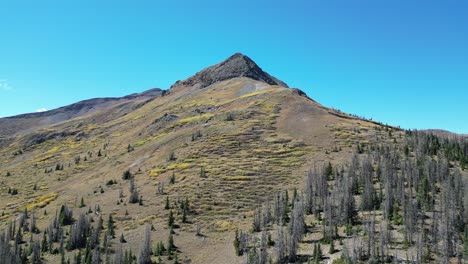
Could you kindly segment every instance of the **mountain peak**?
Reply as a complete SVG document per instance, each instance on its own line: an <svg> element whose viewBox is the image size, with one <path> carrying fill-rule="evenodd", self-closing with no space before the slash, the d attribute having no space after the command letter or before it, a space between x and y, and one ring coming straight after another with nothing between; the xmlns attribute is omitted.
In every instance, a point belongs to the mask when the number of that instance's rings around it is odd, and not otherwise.
<svg viewBox="0 0 468 264"><path fill-rule="evenodd" d="M241 53L238 52L232 55L228 58L227 57L226 61L234 59L239 59L250 60L251 62L251 59L245 55Z"/></svg>
<svg viewBox="0 0 468 264"><path fill-rule="evenodd" d="M240 53L236 53L220 63L219 63L204 69L187 79L183 81L176 82L173 86L196 86L199 88L203 88L211 85L217 82L239 77L246 77L272 85L277 85L285 87L288 87L287 84L263 71L252 59Z"/></svg>
<svg viewBox="0 0 468 264"><path fill-rule="evenodd" d="M234 65L239 67L246 66L251 67L249 68L259 67L252 59L245 55L241 53L235 53L219 64L223 65L230 64L234 64Z"/></svg>

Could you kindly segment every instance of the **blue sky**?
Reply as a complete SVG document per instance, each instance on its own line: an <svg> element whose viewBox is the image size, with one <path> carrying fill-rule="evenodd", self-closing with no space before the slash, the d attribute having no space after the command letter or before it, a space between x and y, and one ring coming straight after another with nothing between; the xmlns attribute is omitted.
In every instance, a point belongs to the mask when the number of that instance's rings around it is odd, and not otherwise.
<svg viewBox="0 0 468 264"><path fill-rule="evenodd" d="M167 88L177 80L186 78L201 69L224 59L236 52L242 52L258 63L263 69L294 87L300 88L320 103L344 111L405 128L438 128L468 134L468 2L459 0L431 1L378 1L374 0L280 1L273 0L263 1L176 1L124 1L0 0L0 116L7 116L44 109L51 109L88 98L124 95L156 87Z"/></svg>

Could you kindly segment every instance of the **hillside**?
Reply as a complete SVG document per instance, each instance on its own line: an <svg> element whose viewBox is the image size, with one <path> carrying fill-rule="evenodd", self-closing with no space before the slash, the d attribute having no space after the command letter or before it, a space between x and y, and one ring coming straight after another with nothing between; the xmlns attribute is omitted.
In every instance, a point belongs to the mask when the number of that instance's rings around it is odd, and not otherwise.
<svg viewBox="0 0 468 264"><path fill-rule="evenodd" d="M379 241L361 229L375 212L373 223L383 224L388 217L380 203L385 204L389 190L400 188L395 214L401 215L406 199L414 199L423 178L411 164L427 159L429 164L427 178L445 163L444 176L436 176L427 186L435 205L420 212L427 216L426 224L431 225L434 216L428 212L440 211L445 180L454 175L461 180L461 193L456 208L468 208L467 188L463 183L467 176L464 166L468 160L468 142L462 138L450 139L425 133L411 132L354 117L320 105L298 89L290 88L283 82L265 72L249 58L241 54L235 54L224 61L201 71L186 80L177 82L168 91L156 90L121 98L93 99L47 112L0 119L0 211L0 229L12 230L12 220L19 229L23 228L23 248L31 247L31 254L27 256L28 262L34 259L35 240L42 244L47 234L50 245L40 256L46 263L60 263L61 253L59 235L70 244L62 255L73 261L78 252L92 252L88 259L113 259L117 263L119 252L131 249L134 254L139 255L144 235L151 234L151 249L159 248L159 240L166 244L171 229L177 254L153 254L152 260L173 263L176 255L180 262L195 263L242 263L251 259L250 255L261 241L261 232L250 232L259 214L256 209L269 200L273 209L274 199L287 193L291 198L296 189L300 194L285 205L292 215L295 204L307 195L308 182L322 182L331 189L320 197L317 186L309 198L317 200L317 205L304 219L308 232L298 240L298 258L282 258L291 261L305 261L312 256L313 247L325 238L319 226L336 228L336 252L323 250L326 259L338 259L348 246L351 253L358 237L364 243ZM360 208L352 222L355 236L345 230L352 221L327 223L325 202L318 203L333 194L347 193L347 187L340 188L344 175L351 177L353 169L359 177L356 189L347 199L361 203L369 188L373 194L380 192L372 206ZM405 259L408 252L416 259L417 235L403 249L403 223L392 219L385 228L396 230L386 254ZM105 244L85 250L87 243L74 245L71 227L89 220L93 218L91 234ZM236 229L248 233L243 256L237 256L233 246L234 234ZM260 229L269 231L276 240L281 232L278 227L287 222L266 222ZM63 221L63 204L72 211L71 223L52 224L57 211ZM463 240L454 238L463 232L443 233L456 243L450 259L461 250ZM263 250L276 260L281 251L277 244ZM432 148L418 146L429 140L438 144ZM408 169L417 180L407 180L404 169ZM320 177L327 166L332 168L326 179ZM458 224L467 222L463 215L467 210L460 212ZM364 163L370 171L367 179L363 171ZM396 181L384 185L390 174ZM438 260L443 258L434 252L430 259ZM32 217L39 232L31 230ZM101 217L106 224L101 230L98 223ZM394 163L385 163L387 156L391 156ZM172 214L174 222L169 228L168 220ZM115 238L106 236L111 228ZM414 220L412 233L418 234ZM151 231L145 231L145 224L151 225ZM111 226L107 225L110 214L113 220ZM6 239L13 249L14 240ZM456 150L456 154L447 154L450 150ZM121 244L121 233L126 242Z"/></svg>
<svg viewBox="0 0 468 264"><path fill-rule="evenodd" d="M35 130L65 121L101 111L107 111L109 113L113 113L117 109L120 115L125 114L153 99L162 95L163 90L156 88L141 93L137 93L118 98L96 98L82 101L52 110L43 112L25 114L4 118L0 118L0 140L16 135L31 132ZM112 119L117 116L112 115Z"/></svg>

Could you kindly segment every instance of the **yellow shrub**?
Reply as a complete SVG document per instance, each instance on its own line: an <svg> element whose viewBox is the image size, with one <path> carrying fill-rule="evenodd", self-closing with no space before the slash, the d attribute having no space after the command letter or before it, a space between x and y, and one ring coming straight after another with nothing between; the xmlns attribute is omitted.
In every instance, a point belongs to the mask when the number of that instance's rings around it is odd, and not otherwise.
<svg viewBox="0 0 468 264"><path fill-rule="evenodd" d="M167 167L168 170L175 170L173 169L181 170L185 169L191 166L190 165L189 163L173 163L175 164L171 164L168 166Z"/></svg>
<svg viewBox="0 0 468 264"><path fill-rule="evenodd" d="M199 115L183 119L178 121L179 124L184 124L193 122L198 121L202 119L207 119L212 117L213 115L214 114L207 113L205 114Z"/></svg>
<svg viewBox="0 0 468 264"><path fill-rule="evenodd" d="M42 208L44 207L52 201L53 201L57 198L58 194L56 193L51 193L42 196L36 201L30 204L26 205L26 207L29 211L30 210L37 207Z"/></svg>
<svg viewBox="0 0 468 264"><path fill-rule="evenodd" d="M162 173L166 171L165 169L158 168L156 169L149 170L149 176L153 177L157 177L160 173Z"/></svg>

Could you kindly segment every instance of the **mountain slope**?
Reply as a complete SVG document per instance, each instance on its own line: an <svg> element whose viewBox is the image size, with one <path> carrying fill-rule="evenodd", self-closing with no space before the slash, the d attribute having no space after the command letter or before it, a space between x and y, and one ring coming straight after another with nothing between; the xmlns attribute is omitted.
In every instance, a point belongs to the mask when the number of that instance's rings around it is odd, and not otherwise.
<svg viewBox="0 0 468 264"><path fill-rule="evenodd" d="M84 116L99 111L105 111L117 105L119 105L120 110L128 106L134 105L135 102L154 98L162 95L163 90L156 88L147 91L118 98L97 98L81 101L73 104L48 111L36 113L32 113L3 118L0 118L0 139L8 137L17 134L22 134L33 131L39 128L53 125L68 120Z"/></svg>
<svg viewBox="0 0 468 264"><path fill-rule="evenodd" d="M179 259L188 258L194 263L239 263L242 259L236 256L232 247L232 236L235 228L250 229L254 208L279 192L303 187L304 176L312 168L320 168L329 163L346 166L352 158L356 149L379 145L402 149L406 142L404 131L353 117L327 108L312 100L299 90L290 88L262 71L245 56L237 54L225 61L174 85L164 96L137 96L51 125L31 127L29 132L23 131L0 142L0 158L2 181L0 192L2 215L0 219L0 226L6 227L9 221L18 217L25 208L39 216L37 223L41 231L48 227L53 213L65 204L72 209L76 220L81 212L95 218L113 216L117 235L122 233L127 241L122 247L139 252L144 222L154 226L153 241L166 241L169 230L166 223L172 211L178 226L174 239L179 251ZM127 170L132 174L140 203L130 203L130 181L122 177ZM59 261L59 255L45 255L52 264ZM201 227L203 236L194 236L197 224ZM188 212L181 209L187 198L189 206ZM113 239L114 249L118 247L118 239ZM34 234L33 238L42 239L42 234ZM78 251L66 252L71 257ZM14 195L10 194L12 188L18 192Z"/></svg>

